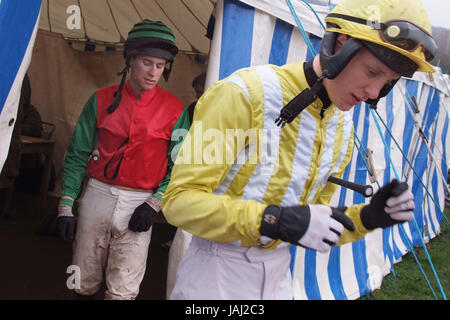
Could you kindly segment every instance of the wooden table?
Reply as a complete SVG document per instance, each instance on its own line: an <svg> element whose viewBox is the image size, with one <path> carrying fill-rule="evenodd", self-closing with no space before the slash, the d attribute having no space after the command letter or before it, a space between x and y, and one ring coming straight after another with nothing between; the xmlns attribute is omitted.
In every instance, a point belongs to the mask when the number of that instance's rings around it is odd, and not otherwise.
<svg viewBox="0 0 450 320"><path fill-rule="evenodd" d="M52 162L55 144L54 141L45 139L27 136L20 136L21 146L21 154L43 154L45 157L44 164L42 172L40 189L39 198L39 212L36 218L43 217L47 208L47 196Z"/></svg>

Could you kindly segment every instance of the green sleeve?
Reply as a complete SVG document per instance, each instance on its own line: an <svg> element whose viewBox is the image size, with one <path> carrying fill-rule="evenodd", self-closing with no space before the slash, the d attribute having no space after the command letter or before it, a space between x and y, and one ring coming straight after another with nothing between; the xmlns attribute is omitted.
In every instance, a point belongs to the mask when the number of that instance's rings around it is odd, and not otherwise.
<svg viewBox="0 0 450 320"><path fill-rule="evenodd" d="M62 197L67 196L73 199L76 199L80 191L88 161L94 145L94 141L97 118L97 98L95 92L87 102L79 118L75 127L71 142L66 153L62 178ZM62 204L72 206L74 201L66 198L62 198L59 203Z"/></svg>
<svg viewBox="0 0 450 320"><path fill-rule="evenodd" d="M168 153L168 162L167 171L166 175L159 185L157 191L154 195L157 199L162 200L162 196L165 192L170 181L172 169L173 168L175 159L181 146L185 136L187 135L190 125L189 114L187 108L184 108L172 130L171 136L171 140L169 144Z"/></svg>

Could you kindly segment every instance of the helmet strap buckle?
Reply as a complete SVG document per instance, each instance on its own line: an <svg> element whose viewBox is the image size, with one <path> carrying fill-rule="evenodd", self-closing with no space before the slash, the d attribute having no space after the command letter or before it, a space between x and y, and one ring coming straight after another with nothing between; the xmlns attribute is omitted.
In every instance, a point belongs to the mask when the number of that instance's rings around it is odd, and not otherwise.
<svg viewBox="0 0 450 320"><path fill-rule="evenodd" d="M288 123L292 122L299 114L315 100L317 99L319 91L323 88L323 79L326 77L322 75L312 86L310 89L306 89L301 92L293 99L280 111L280 115L275 121L276 125L282 128Z"/></svg>

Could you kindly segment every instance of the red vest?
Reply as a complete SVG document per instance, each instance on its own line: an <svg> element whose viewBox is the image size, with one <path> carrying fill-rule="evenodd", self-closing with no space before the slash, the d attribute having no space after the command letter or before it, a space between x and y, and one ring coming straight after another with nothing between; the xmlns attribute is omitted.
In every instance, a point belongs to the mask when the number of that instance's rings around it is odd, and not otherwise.
<svg viewBox="0 0 450 320"><path fill-rule="evenodd" d="M87 166L88 174L92 177L109 184L146 190L156 189L167 173L168 157L168 147L170 142L172 129L183 110L183 105L174 95L156 86L151 90L142 90L140 100L127 81L122 91L122 99L120 105L111 115L105 110L114 102L114 93L118 89L118 85L111 86L97 91L97 128L99 156L98 160L90 159ZM118 166L119 168L116 177L112 179Z"/></svg>

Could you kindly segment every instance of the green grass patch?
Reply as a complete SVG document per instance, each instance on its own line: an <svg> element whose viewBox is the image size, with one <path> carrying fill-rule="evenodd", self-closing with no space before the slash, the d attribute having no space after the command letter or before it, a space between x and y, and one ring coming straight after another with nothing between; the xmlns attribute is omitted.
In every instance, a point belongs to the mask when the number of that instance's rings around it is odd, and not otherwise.
<svg viewBox="0 0 450 320"><path fill-rule="evenodd" d="M409 252L402 259L402 261L394 265L395 280L392 273L388 274L384 279L381 288L373 292L366 296L359 298L362 300L436 300L418 265L413 255ZM450 228L444 219L441 224L441 234L432 239L427 245L428 251L444 292L447 297L449 297L450 289ZM436 279L426 255L425 250L421 247L415 247L416 255L438 299L442 300L443 296L437 283ZM446 218L450 217L450 210L448 207L445 211Z"/></svg>

